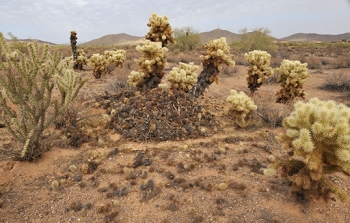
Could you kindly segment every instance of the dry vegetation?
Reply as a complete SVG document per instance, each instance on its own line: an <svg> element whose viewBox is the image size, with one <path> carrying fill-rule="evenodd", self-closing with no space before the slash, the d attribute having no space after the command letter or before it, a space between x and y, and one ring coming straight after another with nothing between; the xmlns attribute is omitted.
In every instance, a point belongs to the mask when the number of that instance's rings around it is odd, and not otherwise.
<svg viewBox="0 0 350 223"><path fill-rule="evenodd" d="M207 114L199 117L197 112L191 111L191 106L184 106L176 100L171 102L174 108L165 111L172 115L178 110L187 115L189 120L198 119L202 122L209 120L207 131L201 129L191 136L188 129L171 128L172 124L163 119L162 126L170 125L164 130L167 140L158 140L153 137L144 137L147 133L140 125L138 133L115 131L128 116L121 116L111 125L110 115L113 107L130 100L138 91L127 84L128 75L139 66L133 61L142 55L131 46L98 47L83 46L87 56L113 49L126 49L126 58L122 68L112 70L100 79L94 79L91 66L85 66L79 73L81 77L89 79L74 103L45 133L53 148L35 163L18 162L12 159L19 147L0 122L0 222L186 222L349 222L350 216L348 203L344 203L335 195L318 200L308 198L302 193L293 193L290 189L292 181L277 174L270 178L261 172L277 159L286 155L274 137L283 131L282 122L292 111L295 100L285 104L276 103L275 95L280 88L275 75L270 76L252 97L258 109L252 113L250 124L243 128L235 124L235 119L229 115L229 104L225 101L231 89L250 93L245 78L249 64L244 58L244 52L231 50L231 54L235 55L236 67L224 67L220 72L220 85L213 84L192 106L197 105L196 109L204 109ZM308 63L311 75L305 84L306 101L315 96L323 100L333 100L350 106L350 48L335 44L324 45L280 44L277 52L271 55L271 68L278 68L284 58ZM200 56L204 51L178 52L173 50L168 53L165 75L180 62L200 64ZM330 181L348 193L350 186L348 175L337 173L327 177ZM71 56L70 47L56 46L49 50L62 52L62 56ZM135 110L133 115L146 122L150 117ZM124 138L125 134L137 134L136 141ZM171 137L172 131L183 131L179 137ZM153 116L161 121L162 116L157 113ZM134 101L147 105L147 101ZM132 108L127 112L132 113Z"/></svg>

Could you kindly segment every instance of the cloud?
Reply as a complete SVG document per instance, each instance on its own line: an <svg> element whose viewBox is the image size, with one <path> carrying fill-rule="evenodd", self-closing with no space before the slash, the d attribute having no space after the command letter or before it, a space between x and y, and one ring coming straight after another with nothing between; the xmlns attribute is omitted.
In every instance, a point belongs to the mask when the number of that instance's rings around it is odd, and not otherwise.
<svg viewBox="0 0 350 223"><path fill-rule="evenodd" d="M180 27L191 26L201 32L208 31L217 28L219 23L220 28L235 32L245 27L249 29L260 27L268 27L276 37L282 37L299 32L318 32L336 34L350 31L347 23L350 19L350 8L349 1L343 0L324 1L314 0L287 0L283 1L275 0L238 0L234 1L230 0L215 1L204 0L200 1L188 0L169 1L137 0L130 1L124 0L115 1L111 0L70 0L56 1L50 0L46 1L38 0L27 1L23 0L3 1L0 10L1 17L0 24L0 31L5 33L11 32L19 38L26 38L30 37L58 43L67 43L69 39L69 34L72 29L78 32L79 41L83 42L109 34L118 33L127 33L131 35L142 36L148 32L147 22L153 11L160 15L168 15L170 23L173 27Z"/></svg>

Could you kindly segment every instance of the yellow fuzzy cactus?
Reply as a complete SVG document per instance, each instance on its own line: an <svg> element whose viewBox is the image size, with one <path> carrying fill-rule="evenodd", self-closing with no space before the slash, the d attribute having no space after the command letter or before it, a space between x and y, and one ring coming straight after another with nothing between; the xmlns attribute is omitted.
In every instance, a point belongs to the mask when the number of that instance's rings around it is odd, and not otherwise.
<svg viewBox="0 0 350 223"><path fill-rule="evenodd" d="M122 67L126 57L126 51L124 50L112 50L108 51L104 51L104 57L106 60L108 65L109 64L113 64L117 67Z"/></svg>
<svg viewBox="0 0 350 223"><path fill-rule="evenodd" d="M113 67L112 71L115 67L122 67L125 60L126 52L125 50L115 50L111 51L105 51L103 55L97 54L93 54L91 58L89 60L90 65L93 67L93 74L96 78L100 78L102 74L103 73L107 72L107 68L112 66ZM108 73L112 70L108 69L110 70Z"/></svg>
<svg viewBox="0 0 350 223"><path fill-rule="evenodd" d="M137 86L141 88L146 87L144 88L149 89L156 88L161 81L161 80L164 75L164 68L167 63L166 58L166 54L169 50L165 47L162 47L162 44L159 42L153 42L146 40L144 44L136 47L137 51L141 52L142 56L138 59L134 59L140 68L138 72L143 73L142 75L143 79L142 83L137 83ZM129 77L129 79L133 79L133 77ZM135 75L135 72L130 75Z"/></svg>
<svg viewBox="0 0 350 223"><path fill-rule="evenodd" d="M168 20L168 18L165 14L163 17L158 15L154 12L151 16L147 25L150 29L146 36L146 40L149 40L153 42L161 42L163 47L167 46L168 43L174 43L173 32Z"/></svg>
<svg viewBox="0 0 350 223"><path fill-rule="evenodd" d="M168 76L168 80L171 84L171 88L174 89L178 89L187 92L190 90L197 81L197 78L198 74L194 72L199 68L199 67L195 65L192 62L188 64L180 62L178 67L173 67Z"/></svg>
<svg viewBox="0 0 350 223"><path fill-rule="evenodd" d="M277 93L277 102L283 103L287 103L297 97L305 98L306 94L303 88L304 83L305 84L306 80L310 75L308 71L307 63L302 63L299 61L283 60L279 69L278 70L279 75L278 76L277 82L281 82L282 89Z"/></svg>
<svg viewBox="0 0 350 223"><path fill-rule="evenodd" d="M253 111L257 109L257 107L254 103L251 98L247 96L244 92L239 92L239 93L235 90L231 90L229 95L226 100L226 101L230 103L232 107L230 108L229 112L235 116L236 118L236 123L241 127L245 127L249 124L251 117Z"/></svg>
<svg viewBox="0 0 350 223"><path fill-rule="evenodd" d="M74 66L78 67L76 68L82 70L84 65L87 65L88 61L87 56L86 58L85 53L83 49L78 49L76 53L77 53L76 65Z"/></svg>
<svg viewBox="0 0 350 223"><path fill-rule="evenodd" d="M96 79L100 78L102 74L106 69L107 65L107 62L103 56L104 55L97 54L93 54L89 60L89 64L92 66L93 70L93 74Z"/></svg>
<svg viewBox="0 0 350 223"><path fill-rule="evenodd" d="M230 53L230 48L226 41L226 37L221 37L220 39L210 40L205 46L206 52L205 54L200 56L201 60L203 64L204 65L211 62L212 59L214 64L218 69L220 71L222 68L221 64L223 63L229 66L234 66L235 62L231 59L229 55Z"/></svg>
<svg viewBox="0 0 350 223"><path fill-rule="evenodd" d="M246 75L246 79L248 83L248 87L250 90L252 94L261 86L268 77L269 76L274 73L274 72L270 66L271 55L265 51L258 50L254 50L244 55L246 59L250 64L248 68L248 74Z"/></svg>
<svg viewBox="0 0 350 223"><path fill-rule="evenodd" d="M343 202L349 198L347 194L329 181L325 175L333 172L340 171L350 174L350 108L343 104L332 101L322 101L317 98L313 98L307 103L299 101L295 105L295 110L282 122L286 132L276 138L283 144L283 150L287 151L288 157L277 162L269 167L265 172L271 173L280 166L282 167L282 175L291 179L293 183L292 187L295 192L303 193L310 192L311 195L315 192L329 193L330 191L338 195Z"/></svg>
<svg viewBox="0 0 350 223"><path fill-rule="evenodd" d="M142 71L131 71L131 73L128 77L128 80L127 81L129 85L133 86L138 87L142 86L143 82L144 74Z"/></svg>
<svg viewBox="0 0 350 223"><path fill-rule="evenodd" d="M222 37L222 38L209 41L205 46L206 52L200 56L203 66L203 70L199 76L197 82L190 91L195 97L197 97L204 93L205 89L209 87L213 82L219 83L219 79L218 76L219 72L222 68L221 64L225 64L228 66L234 66L235 62L232 60L232 56L230 56L230 48L226 41L226 38Z"/></svg>

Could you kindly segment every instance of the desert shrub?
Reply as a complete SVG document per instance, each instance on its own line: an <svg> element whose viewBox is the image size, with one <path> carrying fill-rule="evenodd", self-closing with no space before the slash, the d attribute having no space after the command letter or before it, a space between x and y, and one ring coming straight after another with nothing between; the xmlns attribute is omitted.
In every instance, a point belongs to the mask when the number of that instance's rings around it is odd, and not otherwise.
<svg viewBox="0 0 350 223"><path fill-rule="evenodd" d="M272 37L268 35L272 32L267 28L258 28L251 31L253 32L248 33L247 29L245 28L239 31L241 36L240 39L236 45L238 45L238 49L242 51L247 52L255 50L259 50L266 51L270 53L273 53L277 51L277 47L274 43Z"/></svg>
<svg viewBox="0 0 350 223"><path fill-rule="evenodd" d="M221 73L224 75L231 77L233 77L236 73L237 75L238 70L237 66L232 67L230 66L224 66L222 69Z"/></svg>
<svg viewBox="0 0 350 223"><path fill-rule="evenodd" d="M264 82L268 77L269 76L274 73L274 72L270 66L270 63L271 55L266 52L266 51L255 50L245 54L246 61L247 60L250 64L250 66L248 66L248 74L246 75L246 79L248 84L248 88L250 89L251 94L255 94L254 93Z"/></svg>
<svg viewBox="0 0 350 223"><path fill-rule="evenodd" d="M297 97L305 98L306 94L303 86L306 80L310 75L308 71L306 63L300 63L300 61L283 60L279 69L277 70L279 74L277 82L281 82L282 89L277 93L277 102L283 103L287 103Z"/></svg>
<svg viewBox="0 0 350 223"><path fill-rule="evenodd" d="M334 71L334 73L327 76L325 80L325 82L321 87L321 89L333 91L337 91L341 92L346 91L350 91L350 75L342 72L339 72L335 73Z"/></svg>
<svg viewBox="0 0 350 223"><path fill-rule="evenodd" d="M292 111L292 104L285 104L277 103L272 99L276 97L275 96L273 91L270 91L266 92L259 92L259 94L255 94L252 98L257 107L256 113L259 118L263 120L263 121L268 127L273 128L281 127L283 119L289 115Z"/></svg>
<svg viewBox="0 0 350 223"><path fill-rule="evenodd" d="M174 35L175 43L170 46L173 48L182 51L191 50L189 51L194 50L201 46L202 46L201 39L201 38L198 32L192 27L184 27L180 28L175 28L174 31Z"/></svg>
<svg viewBox="0 0 350 223"><path fill-rule="evenodd" d="M309 57L304 61L308 64L308 68L311 69L321 69L322 67L322 63L320 59L321 58L319 58L315 56L311 56Z"/></svg>
<svg viewBox="0 0 350 223"><path fill-rule="evenodd" d="M20 159L25 160L36 160L41 154L46 146L43 142L43 131L56 119L58 115L64 112L72 101L77 95L85 80L79 83L79 76L73 73L72 67L68 67L64 64L60 63L61 58L59 54L51 55L48 51L47 45L40 51L37 42L27 44L29 57L18 51L11 52L2 34L0 32L0 54L5 54L7 59L7 64L0 62L0 66L4 72L4 76L0 77L0 85L3 89L3 93L0 93L0 105L3 110L2 118L5 125L10 134L21 144L22 148ZM53 100L52 95L52 91L56 85L59 90L59 100Z"/></svg>
<svg viewBox="0 0 350 223"><path fill-rule="evenodd" d="M343 201L348 201L348 195L342 190L328 180L326 175L336 172L343 172L350 175L350 108L340 103L339 104L334 101L322 101L316 98L312 98L308 103L298 101L294 106L294 110L288 117L283 120L283 125L286 131L276 139L283 144L282 149L287 152L288 157L281 159L264 170L265 174L273 174L278 167L282 167L282 176L289 178L292 182L292 190L297 193L312 196L321 194L327 196L331 192L335 193Z"/></svg>
<svg viewBox="0 0 350 223"><path fill-rule="evenodd" d="M205 46L206 52L200 56L203 66L203 70L200 74L197 82L194 86L190 91L193 95L197 97L204 93L205 89L211 85L214 82L218 83L219 79L218 74L222 68L222 64L234 67L235 63L230 55L230 48L226 41L226 38L222 37L222 38L214 40L209 41Z"/></svg>
<svg viewBox="0 0 350 223"><path fill-rule="evenodd" d="M230 107L229 114L234 116L236 124L240 126L241 127L247 127L251 119L252 113L253 111L257 109L257 107L254 103L252 99L247 96L244 92L239 92L239 93L235 90L231 90L229 95L226 100L231 105Z"/></svg>

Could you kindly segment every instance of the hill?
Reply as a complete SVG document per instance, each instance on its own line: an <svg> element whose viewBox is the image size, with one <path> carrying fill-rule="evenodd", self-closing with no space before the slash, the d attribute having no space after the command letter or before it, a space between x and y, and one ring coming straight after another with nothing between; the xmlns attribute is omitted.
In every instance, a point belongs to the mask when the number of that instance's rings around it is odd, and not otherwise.
<svg viewBox="0 0 350 223"><path fill-rule="evenodd" d="M241 35L233 33L229 31L220 29L214 29L216 30L211 30L213 31L199 33L201 37L202 43L206 44L209 40L218 39L222 37L225 37L228 44L236 40L239 40Z"/></svg>
<svg viewBox="0 0 350 223"><path fill-rule="evenodd" d="M36 41L40 44L56 45L58 44L56 44L51 42L35 39L18 39L19 42L28 42L26 43ZM12 42L11 41L10 39L6 39L6 38L4 39L8 42Z"/></svg>
<svg viewBox="0 0 350 223"><path fill-rule="evenodd" d="M109 45L128 44L136 44L142 41L143 37L139 37L130 35L128 34L123 33L119 34L111 34L104 36L101 37L97 39L94 39L83 44L81 45Z"/></svg>
<svg viewBox="0 0 350 223"><path fill-rule="evenodd" d="M281 38L281 40L286 41L290 41L303 42L315 40L325 42L333 42L342 41L343 39L350 40L350 33L339 34L337 35L324 34L308 33L298 33L287 37Z"/></svg>

